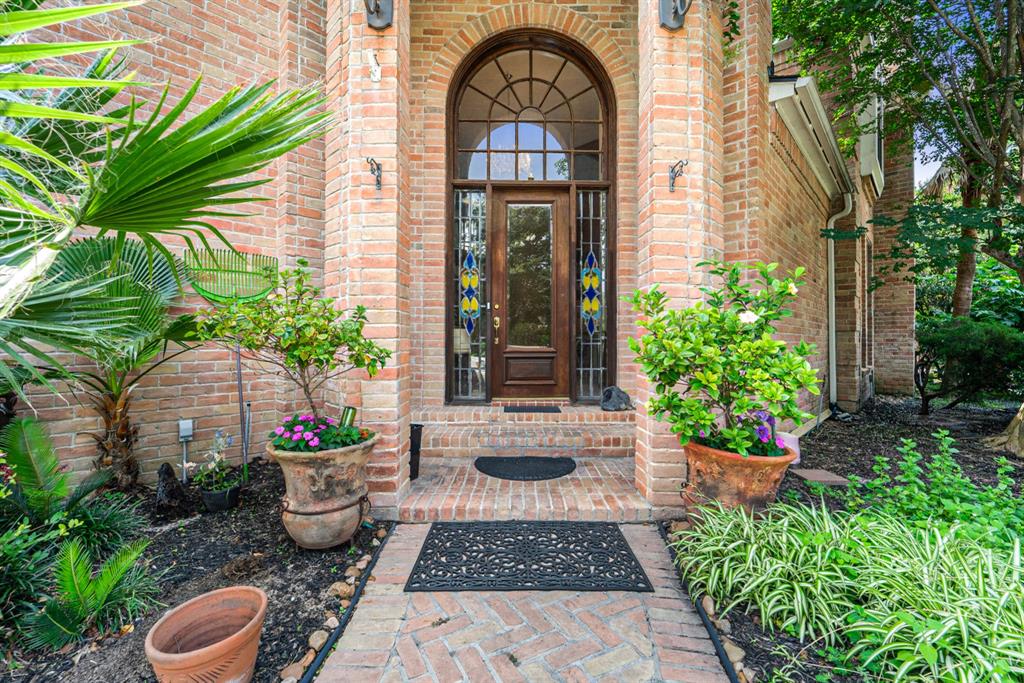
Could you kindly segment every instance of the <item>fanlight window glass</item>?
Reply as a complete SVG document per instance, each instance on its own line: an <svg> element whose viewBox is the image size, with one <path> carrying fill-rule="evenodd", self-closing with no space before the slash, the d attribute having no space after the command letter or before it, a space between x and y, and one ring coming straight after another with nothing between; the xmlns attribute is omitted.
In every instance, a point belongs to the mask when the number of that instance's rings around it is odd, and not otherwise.
<svg viewBox="0 0 1024 683"><path fill-rule="evenodd" d="M457 114L457 179L508 181L533 181L602 180L602 149L604 114L597 86L576 64L557 54L536 49L522 49L500 55L485 63L471 78L461 97Z"/></svg>

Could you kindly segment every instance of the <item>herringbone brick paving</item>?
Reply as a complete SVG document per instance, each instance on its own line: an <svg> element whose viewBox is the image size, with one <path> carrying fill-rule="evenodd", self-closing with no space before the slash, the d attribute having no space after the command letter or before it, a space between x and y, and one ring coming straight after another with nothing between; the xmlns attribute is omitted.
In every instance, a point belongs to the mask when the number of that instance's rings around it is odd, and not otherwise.
<svg viewBox="0 0 1024 683"><path fill-rule="evenodd" d="M727 681L704 627L681 587L656 528L649 525L625 525L623 532L655 588L655 593L547 591L403 593L404 586L429 527L428 525L399 525L382 553L351 621L317 679L318 683L406 682L441 683L503 681L592 681L717 683Z"/></svg>

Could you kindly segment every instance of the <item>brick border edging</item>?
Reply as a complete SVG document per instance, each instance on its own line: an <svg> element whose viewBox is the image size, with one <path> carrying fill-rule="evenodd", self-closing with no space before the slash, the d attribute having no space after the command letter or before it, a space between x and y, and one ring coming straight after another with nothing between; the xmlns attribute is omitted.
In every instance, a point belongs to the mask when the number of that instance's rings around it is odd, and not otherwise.
<svg viewBox="0 0 1024 683"><path fill-rule="evenodd" d="M380 556L398 525L397 521L391 521L387 533L373 555L371 560L362 574L351 599L349 607L345 612L338 625L332 632L303 675L298 683L312 683L354 614L359 600L377 562Z"/></svg>
<svg viewBox="0 0 1024 683"><path fill-rule="evenodd" d="M667 552L672 566L675 570L684 591L700 617L712 643L722 666L731 683L739 683L738 675L722 644L717 631L699 600L695 600L683 575L677 564L670 545L670 539L664 522L658 520L656 524L660 535L665 542Z"/></svg>

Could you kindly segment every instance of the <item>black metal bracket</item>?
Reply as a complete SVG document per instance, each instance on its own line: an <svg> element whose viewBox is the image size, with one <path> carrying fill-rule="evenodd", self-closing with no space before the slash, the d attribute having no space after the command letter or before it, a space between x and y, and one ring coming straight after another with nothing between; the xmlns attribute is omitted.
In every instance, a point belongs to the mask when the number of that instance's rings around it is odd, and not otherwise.
<svg viewBox="0 0 1024 683"><path fill-rule="evenodd" d="M375 178L375 186L378 191L382 190L382 168L379 162L377 162L373 157L368 157L367 162L370 168L370 172Z"/></svg>
<svg viewBox="0 0 1024 683"><path fill-rule="evenodd" d="M684 24L686 15L692 4L693 0L659 0L659 11L660 25L664 28L670 31L676 31L682 28Z"/></svg>
<svg viewBox="0 0 1024 683"><path fill-rule="evenodd" d="M364 0L367 14L367 22L370 27L377 30L384 30L391 26L393 18L393 0Z"/></svg>
<svg viewBox="0 0 1024 683"><path fill-rule="evenodd" d="M688 164L688 160L680 160L672 165L669 170L669 191L674 193L675 189L676 179L683 174L683 170Z"/></svg>

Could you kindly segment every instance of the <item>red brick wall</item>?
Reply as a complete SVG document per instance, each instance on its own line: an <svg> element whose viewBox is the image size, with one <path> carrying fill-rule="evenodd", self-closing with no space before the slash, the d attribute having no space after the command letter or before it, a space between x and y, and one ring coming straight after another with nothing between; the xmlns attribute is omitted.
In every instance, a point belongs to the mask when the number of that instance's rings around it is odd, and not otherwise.
<svg viewBox="0 0 1024 683"><path fill-rule="evenodd" d="M779 327L781 338L790 343L802 340L816 345L817 351L810 361L822 380L821 388L826 397L823 408L827 408L827 268L826 242L820 235L830 213L828 197L814 175L786 127L778 116L772 114L769 150L767 157L767 178L764 202L764 261L779 263L782 270L791 270L799 266L805 267L804 284L793 307L794 315L782 321ZM802 398L802 406L807 412L820 414L818 397L806 394Z"/></svg>
<svg viewBox="0 0 1024 683"><path fill-rule="evenodd" d="M234 86L279 79L280 87L317 85L323 78L324 0L230 0L213 3L188 3L171 0L151 0L144 5L68 26L65 32L71 39L144 39L147 43L125 50L131 70L154 87L133 90L153 103L164 83L169 83L171 102L180 97L196 77L203 75L203 87L189 110L192 114ZM197 458L208 446L217 428L237 437L231 455L238 458L240 438L232 361L227 353L213 348L183 355L150 374L134 392L132 413L141 428L138 453L148 480L162 461L181 462L176 430L178 418L194 418L197 438L190 449ZM273 181L251 191L252 196L270 200L240 206L251 217L213 221L233 244L276 256L287 265L304 256L319 273L323 250L323 144L314 141L259 173ZM32 402L54 437L61 456L77 474L89 471L95 451L93 441L84 434L100 426L92 413L69 394L69 403L37 390ZM253 454L262 452L265 435L284 412L294 409L294 392L272 379L257 381L253 372L245 372L246 398L253 401ZM168 246L181 251L180 241L168 237ZM201 302L192 295L188 308Z"/></svg>

